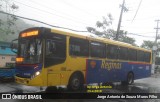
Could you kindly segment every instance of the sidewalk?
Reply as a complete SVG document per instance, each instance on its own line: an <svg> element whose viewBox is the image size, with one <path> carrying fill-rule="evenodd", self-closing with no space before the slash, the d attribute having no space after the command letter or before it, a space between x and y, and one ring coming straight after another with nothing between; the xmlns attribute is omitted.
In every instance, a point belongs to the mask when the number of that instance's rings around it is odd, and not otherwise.
<svg viewBox="0 0 160 102"><path fill-rule="evenodd" d="M156 78L160 78L160 73L155 73L157 74L152 74L151 77Z"/></svg>

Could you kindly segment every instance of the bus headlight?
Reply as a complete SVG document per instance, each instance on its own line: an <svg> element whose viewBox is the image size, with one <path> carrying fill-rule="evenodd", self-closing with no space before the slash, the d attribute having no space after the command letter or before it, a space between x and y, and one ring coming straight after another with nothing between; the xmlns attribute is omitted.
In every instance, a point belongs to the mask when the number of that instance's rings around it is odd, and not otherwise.
<svg viewBox="0 0 160 102"><path fill-rule="evenodd" d="M38 71L34 73L31 77L31 79L35 78L36 76L40 75L40 71Z"/></svg>
<svg viewBox="0 0 160 102"><path fill-rule="evenodd" d="M38 76L40 73L38 70L35 74L35 76Z"/></svg>

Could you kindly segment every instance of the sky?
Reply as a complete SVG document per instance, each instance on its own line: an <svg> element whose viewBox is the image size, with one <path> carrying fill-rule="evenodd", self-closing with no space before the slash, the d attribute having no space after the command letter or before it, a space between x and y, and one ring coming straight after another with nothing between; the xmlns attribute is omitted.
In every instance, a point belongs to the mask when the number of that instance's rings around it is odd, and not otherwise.
<svg viewBox="0 0 160 102"><path fill-rule="evenodd" d="M73 29L77 30L86 31L86 27L88 26L92 27L96 27L96 21L102 21L102 17L105 16L105 17L110 13L113 17L113 24L109 27L117 31L117 27L121 8L120 9L120 4L122 4L123 0L13 0L15 4L19 6L19 9L14 13L17 15L42 21L52 25L64 27ZM129 11L128 12L124 12L123 15L120 29L128 32L128 36L135 38L136 42L137 45L141 45L144 39L145 40L149 40L154 41L155 39L156 31L155 29L157 24L156 20L160 19L160 11L159 13L160 8L159 3L160 5L160 0L130 0L125 0L125 7L127 7ZM26 21L36 26L44 26L46 25L35 23L36 22ZM142 36L133 35L137 34ZM139 7L140 2L141 1L141 4Z"/></svg>

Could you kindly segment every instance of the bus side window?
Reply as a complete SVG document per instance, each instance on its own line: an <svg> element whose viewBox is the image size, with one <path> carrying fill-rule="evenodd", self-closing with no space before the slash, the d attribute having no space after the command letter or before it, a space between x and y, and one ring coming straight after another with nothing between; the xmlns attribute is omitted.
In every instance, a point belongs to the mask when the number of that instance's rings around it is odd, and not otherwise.
<svg viewBox="0 0 160 102"><path fill-rule="evenodd" d="M112 59L117 59L118 55L118 46L112 45L109 44L108 46L107 44L106 51L107 58Z"/></svg>
<svg viewBox="0 0 160 102"><path fill-rule="evenodd" d="M150 60L151 56L151 53L149 52L145 52L145 59L144 57L145 61L146 62L150 62L151 58Z"/></svg>
<svg viewBox="0 0 160 102"><path fill-rule="evenodd" d="M66 42L65 38L63 38L60 36L56 37L58 36L54 37L53 35L53 39L46 39L46 43L45 56L45 67L46 67L62 63L65 61L66 57Z"/></svg>
<svg viewBox="0 0 160 102"><path fill-rule="evenodd" d="M55 42L51 40L47 40L46 45L46 54L47 56L50 55L54 54L56 50Z"/></svg>
<svg viewBox="0 0 160 102"><path fill-rule="evenodd" d="M105 51L106 49L105 48L105 44L104 43L96 42L91 42L90 45L90 51L91 57L95 57L104 58L106 57Z"/></svg>
<svg viewBox="0 0 160 102"><path fill-rule="evenodd" d="M46 52L46 56L50 57L54 58L52 57L65 58L65 52L66 48L65 50L65 44L62 42L50 40L47 40Z"/></svg>
<svg viewBox="0 0 160 102"><path fill-rule="evenodd" d="M49 51L53 53L56 51L56 47L55 42L53 42L49 44Z"/></svg>
<svg viewBox="0 0 160 102"><path fill-rule="evenodd" d="M143 51L139 51L138 49L137 54L137 61L141 61L144 62L144 52Z"/></svg>
<svg viewBox="0 0 160 102"><path fill-rule="evenodd" d="M128 56L130 61L137 61L137 50L133 49L129 49L128 52Z"/></svg>
<svg viewBox="0 0 160 102"><path fill-rule="evenodd" d="M119 47L118 59L123 60L128 60L128 48L123 47Z"/></svg>
<svg viewBox="0 0 160 102"><path fill-rule="evenodd" d="M69 49L70 47L69 51L70 55L77 56L88 56L89 54L89 43L88 45L89 42L87 40L83 39L76 38L72 37L70 37L70 43L69 47L70 45Z"/></svg>

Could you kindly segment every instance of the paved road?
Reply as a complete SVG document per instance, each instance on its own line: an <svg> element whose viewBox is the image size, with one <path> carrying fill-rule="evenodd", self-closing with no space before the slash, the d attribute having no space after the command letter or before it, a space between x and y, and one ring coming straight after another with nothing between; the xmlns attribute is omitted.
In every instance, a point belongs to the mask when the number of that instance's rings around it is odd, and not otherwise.
<svg viewBox="0 0 160 102"><path fill-rule="evenodd" d="M134 84L132 85L127 86L121 85L121 84L117 82L118 83L113 83L113 88L111 89L103 89L103 92L106 93L160 93L160 75L153 75L152 77L143 79L136 80ZM4 82L0 84L0 92L3 93L31 93L40 92L39 87L35 87L22 85L17 84L13 82ZM79 100L67 100L63 99L63 100L32 100L34 102L66 102L76 102L74 101L81 102L93 102L91 101L98 102L130 102L160 102L160 99L137 99L133 100L129 99L123 99L105 100L85 100L87 99ZM29 102L29 100L9 100L10 101L15 102ZM7 102L9 101L8 100L0 100L0 102Z"/></svg>

